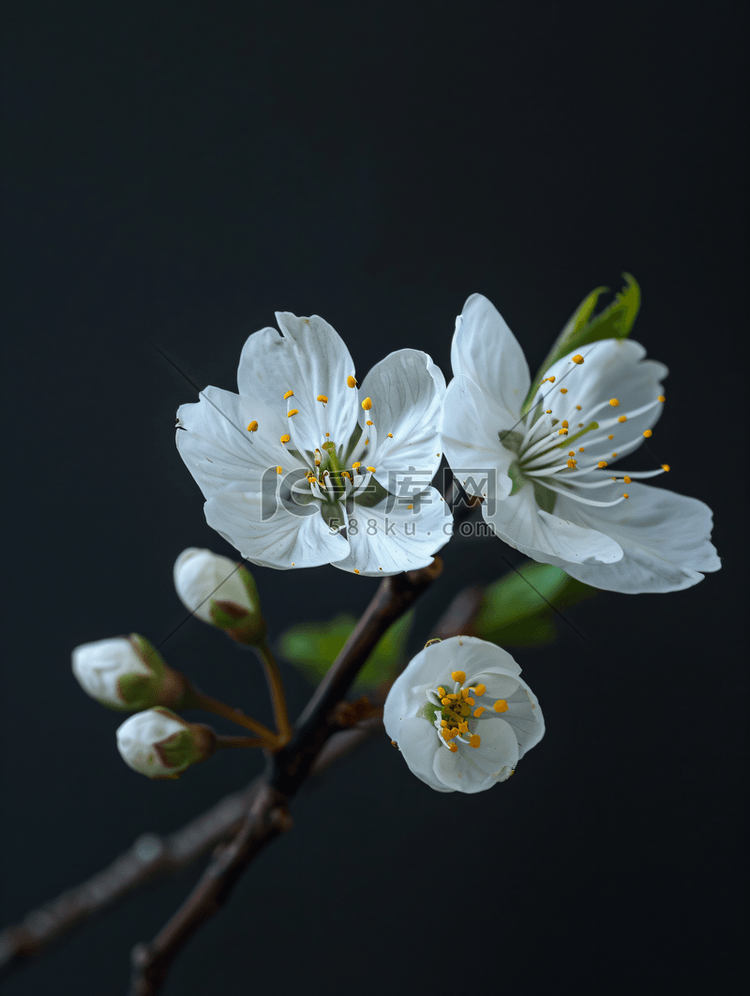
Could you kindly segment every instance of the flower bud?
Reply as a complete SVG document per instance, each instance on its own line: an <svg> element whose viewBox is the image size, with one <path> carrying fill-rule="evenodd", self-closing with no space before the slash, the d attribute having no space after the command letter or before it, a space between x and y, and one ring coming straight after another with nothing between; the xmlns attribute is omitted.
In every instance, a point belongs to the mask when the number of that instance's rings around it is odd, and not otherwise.
<svg viewBox="0 0 750 996"><path fill-rule="evenodd" d="M184 677L170 668L148 640L136 633L126 637L111 638L78 646L72 651L72 667L74 675L86 693L107 707L119 710L139 710L159 705L180 706L190 688Z"/></svg>
<svg viewBox="0 0 750 996"><path fill-rule="evenodd" d="M140 712L128 718L117 730L117 747L124 760L132 769L153 779L173 779L190 766L208 758L216 749L216 736L211 728L202 724L190 723L166 708L156 708Z"/></svg>
<svg viewBox="0 0 750 996"><path fill-rule="evenodd" d="M221 629L238 642L251 645L261 642L265 638L266 625L260 611L259 597L253 577L244 565L239 565L228 558L205 549L188 548L178 557L174 567L174 582L177 593L184 605L198 618Z"/></svg>

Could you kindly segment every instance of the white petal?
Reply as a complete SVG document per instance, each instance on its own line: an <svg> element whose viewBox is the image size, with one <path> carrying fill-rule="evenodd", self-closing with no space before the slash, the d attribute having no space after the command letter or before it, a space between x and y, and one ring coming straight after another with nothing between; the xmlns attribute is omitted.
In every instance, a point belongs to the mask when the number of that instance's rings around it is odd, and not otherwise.
<svg viewBox="0 0 750 996"><path fill-rule="evenodd" d="M477 765L473 756L477 750L460 743L456 752L441 748L435 753L433 765L434 774L445 789L469 793L476 793L492 787L496 780L493 775L482 771Z"/></svg>
<svg viewBox="0 0 750 996"><path fill-rule="evenodd" d="M538 743L543 737L545 730L545 724L541 708L535 696L527 684L521 678L515 691L510 696L504 696L508 705L507 711L500 714L500 718L512 727L518 746L519 758ZM477 726L476 732L483 736L484 730L483 726Z"/></svg>
<svg viewBox="0 0 750 996"><path fill-rule="evenodd" d="M263 477L268 473L275 474L276 465L283 465L285 471L299 464L299 460L292 458L280 442L280 434L287 428L276 412L265 409L260 403L214 387L208 387L202 392L199 403L182 405L178 410L179 427L176 431L177 449L206 498L229 488L250 491L260 490ZM246 427L253 421L258 421L258 430L250 433Z"/></svg>
<svg viewBox="0 0 750 996"><path fill-rule="evenodd" d="M213 497L205 505L206 521L248 560L259 565L283 569L318 566L345 558L349 548L342 536L331 532L319 510L317 502L299 509L299 515L280 504L274 514L264 519L262 512L263 495L259 493L243 493L227 491Z"/></svg>
<svg viewBox="0 0 750 996"><path fill-rule="evenodd" d="M679 591L703 580L703 573L720 569L721 562L710 540L712 517L711 509L701 501L652 486L632 482L626 485L629 496L628 501L607 509L597 509L580 505L565 498L559 498L560 515L565 515L585 526L607 531L623 550L623 558L618 562L607 566L589 565L563 566L571 576L599 588L628 593ZM612 484L612 497L622 493L623 483ZM598 492L606 497L608 488Z"/></svg>
<svg viewBox="0 0 750 996"><path fill-rule="evenodd" d="M298 317L290 313L278 312L276 316L283 334L279 335L274 329L267 328L250 336L243 349L238 370L238 383L241 394L263 401L268 406L278 406L285 417L287 410L298 409L298 414L289 418L287 428L297 449L312 452L329 438L339 446L347 443L356 424L357 391L347 386L347 376L354 376L354 366L347 347L332 327L319 316ZM291 389L294 396L284 402L284 394ZM316 400L319 395L329 398L325 405Z"/></svg>
<svg viewBox="0 0 750 996"><path fill-rule="evenodd" d="M529 370L521 348L508 326L488 299L477 293L468 298L458 320L452 345L451 358L454 376L467 376L479 387L486 398L488 406L504 407L507 413L517 417L530 387Z"/></svg>
<svg viewBox="0 0 750 996"><path fill-rule="evenodd" d="M498 536L510 545L535 560L564 567L567 572L569 565L596 562L610 564L622 558L622 551L616 540L595 528L582 525L580 516L574 520L569 507L574 502L568 502L562 511L562 498L558 497L553 513L541 510L537 505L532 485L527 483L515 495L495 503L494 510L485 502L482 507L484 517Z"/></svg>
<svg viewBox="0 0 750 996"><path fill-rule="evenodd" d="M336 567L366 576L382 576L425 567L431 563L435 554L450 538L452 531L452 518L437 489L429 488L413 499L414 509L408 509L406 500L389 495L378 506L368 507L356 503L349 509L347 535L349 546L349 555L332 564Z"/></svg>
<svg viewBox="0 0 750 996"><path fill-rule="evenodd" d="M410 770L420 779L436 791L447 792L452 790L436 777L433 768L436 753L451 753L439 744L436 728L426 719L419 717L412 717L403 721L397 736L393 736Z"/></svg>
<svg viewBox="0 0 750 996"><path fill-rule="evenodd" d="M392 494L398 493L390 478L411 468L421 473L424 488L430 484L440 462L442 450L439 435L439 421L445 395L445 379L428 354L412 349L403 349L392 353L372 368L365 378L359 390L359 399L372 398L372 408L366 412L359 408L358 417L364 433L368 431L365 421L371 419L377 431L377 449L368 452L362 462L377 467L376 480Z"/></svg>
<svg viewBox="0 0 750 996"><path fill-rule="evenodd" d="M459 376L452 380L447 389L442 419L442 445L448 461L459 482L470 495L485 497L492 486L499 500L510 494L512 483L507 471L517 455L501 443L501 436L517 427L518 417L502 409L493 409L477 385L467 377ZM492 478L488 479L488 472L492 473Z"/></svg>
<svg viewBox="0 0 750 996"><path fill-rule="evenodd" d="M477 729L482 740L478 749L459 745L459 753L467 754L469 761L475 765L483 775L491 775L493 780L505 780L518 763L519 757L519 748L515 732L504 717L494 715L485 722L478 724Z"/></svg>

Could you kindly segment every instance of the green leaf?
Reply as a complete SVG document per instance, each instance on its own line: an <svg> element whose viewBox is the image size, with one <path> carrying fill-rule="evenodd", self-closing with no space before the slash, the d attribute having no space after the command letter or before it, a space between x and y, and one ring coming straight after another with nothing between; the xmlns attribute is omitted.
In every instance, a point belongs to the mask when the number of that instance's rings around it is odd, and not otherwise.
<svg viewBox="0 0 750 996"><path fill-rule="evenodd" d="M555 635L555 615L550 605L560 608L571 606L595 593L594 589L567 576L561 568L529 562L486 588L483 603L473 625L475 635L501 645L524 646L544 645L553 642Z"/></svg>
<svg viewBox="0 0 750 996"><path fill-rule="evenodd" d="M600 313L592 317L600 296L609 290L605 287L598 287L587 296L566 324L543 363L524 402L523 413L527 413L531 407L547 371L558 360L564 356L596 341L606 339L624 339L629 335L640 307L640 289L632 274L622 273L627 285L616 294L614 301Z"/></svg>
<svg viewBox="0 0 750 996"><path fill-rule="evenodd" d="M293 626L281 636L279 647L281 655L295 665L314 683L319 682L332 664L356 625L357 620L353 615L341 614L328 623L310 623ZM413 615L409 612L392 625L380 640L358 675L353 687L355 691L361 692L375 688L394 677L400 669Z"/></svg>

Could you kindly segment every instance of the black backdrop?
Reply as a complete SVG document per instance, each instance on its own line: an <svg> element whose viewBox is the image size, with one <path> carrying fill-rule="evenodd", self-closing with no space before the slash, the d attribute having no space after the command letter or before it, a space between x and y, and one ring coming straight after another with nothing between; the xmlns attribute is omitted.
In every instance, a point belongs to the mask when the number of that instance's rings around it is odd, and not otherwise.
<svg viewBox="0 0 750 996"><path fill-rule="evenodd" d="M278 309L325 316L347 340L361 374L390 350L406 345L428 350L448 375L452 322L469 292L482 291L497 304L535 365L583 294L631 269L645 292L635 337L670 367L669 404L653 441L673 468L668 485L712 504L724 569L685 593L635 597L604 593L570 615L597 652L564 630L556 646L516 654L544 707L549 733L510 783L477 796L437 795L413 778L383 735L305 791L294 806L295 830L261 856L224 911L205 927L176 965L165 996L246 992L404 994L446 985L521 993L738 992L741 771L741 535L745 496L740 455L745 263L740 251L744 210L740 7L734 3L364 2L4 2L6 109L3 416L6 579L3 682L3 918L10 920L100 868L144 830L167 832L260 770L256 755L221 756L175 783L151 783L124 768L113 745L118 719L81 694L69 671L73 645L136 629L159 642L184 616L170 585L172 561L189 544L232 552L204 523L201 496L173 448L173 412L196 394L153 347L165 350L196 382L232 389L241 343ZM7 984L8 994L124 994L129 947L152 936L189 887L191 873L134 899ZM276 634L291 621L362 611L376 583L323 568L293 574L256 570L267 615ZM165 644L164 654L211 692L247 706L265 694L258 669L209 628L190 620ZM420 606L413 645L418 647L455 586L499 576L503 546L456 540L445 551L446 573ZM288 675L293 710L309 691L301 676Z"/></svg>

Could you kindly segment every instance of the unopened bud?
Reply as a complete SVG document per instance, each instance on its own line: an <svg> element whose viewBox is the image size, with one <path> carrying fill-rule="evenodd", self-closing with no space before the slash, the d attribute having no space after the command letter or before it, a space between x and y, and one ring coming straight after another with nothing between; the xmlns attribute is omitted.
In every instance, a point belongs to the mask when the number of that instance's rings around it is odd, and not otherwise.
<svg viewBox="0 0 750 996"><path fill-rule="evenodd" d="M175 779L190 766L208 758L216 748L216 736L211 728L202 724L190 723L166 708L156 708L140 712L128 718L117 730L117 747L124 760L132 769L153 779Z"/></svg>
<svg viewBox="0 0 750 996"><path fill-rule="evenodd" d="M126 637L111 638L78 646L72 651L72 667L74 675L86 693L107 707L119 710L139 710L159 705L179 707L182 703L189 687L184 677L170 668L148 640L136 633Z"/></svg>
<svg viewBox="0 0 750 996"><path fill-rule="evenodd" d="M200 619L223 630L236 641L245 644L257 644L265 638L266 625L261 614L258 593L253 577L245 566L205 549L188 548L178 557L174 567L174 582L177 593L184 605Z"/></svg>

